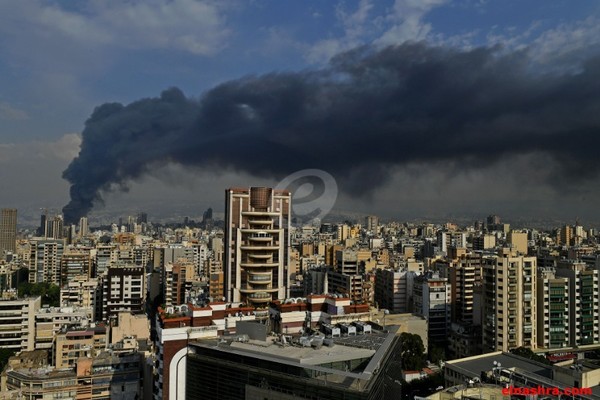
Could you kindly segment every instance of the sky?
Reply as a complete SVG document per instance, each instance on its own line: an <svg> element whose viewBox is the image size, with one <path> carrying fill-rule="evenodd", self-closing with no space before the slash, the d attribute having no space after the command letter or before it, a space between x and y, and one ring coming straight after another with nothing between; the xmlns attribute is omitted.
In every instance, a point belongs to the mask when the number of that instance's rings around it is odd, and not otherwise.
<svg viewBox="0 0 600 400"><path fill-rule="evenodd" d="M21 0L0 2L0 207L18 207L20 225L38 220L40 207L60 211L67 203L76 208L72 218L89 213L90 218L146 211L151 216L199 216L208 206L222 212L225 187L258 185L275 186L288 175L311 167L333 176L339 190L333 209L340 212L373 213L388 218L420 219L496 214L515 219L532 219L600 221L595 205L600 199L594 149L598 149L600 94L595 66L600 66L600 3L593 0L365 0L355 1L197 0L63 1ZM268 162L255 155L262 151L275 156Z"/></svg>

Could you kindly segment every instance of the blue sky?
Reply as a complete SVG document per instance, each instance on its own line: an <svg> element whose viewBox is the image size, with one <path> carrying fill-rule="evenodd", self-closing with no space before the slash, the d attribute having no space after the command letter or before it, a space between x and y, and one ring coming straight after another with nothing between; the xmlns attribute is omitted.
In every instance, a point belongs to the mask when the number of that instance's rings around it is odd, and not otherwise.
<svg viewBox="0 0 600 400"><path fill-rule="evenodd" d="M468 49L480 46L502 45L506 50L527 49L536 69L572 68L574 61L600 53L600 3L594 0L547 1L541 0L375 0L349 1L201 0L61 1L20 0L0 2L0 172L0 181L6 205L33 209L38 206L61 207L68 198L68 184L61 179L61 173L78 151L80 131L95 107L106 102L128 103L141 98L158 96L162 90L176 85L188 96L200 98L204 92L220 83L243 76L282 71L298 71L324 68L332 56L362 45L381 47L412 41L424 41L431 45ZM132 186L131 198L147 197L147 185L154 187L165 179L153 177L150 182L138 182ZM216 183L213 177L205 176L197 185L229 184L246 177L226 176ZM169 192L180 192L180 198L202 196L200 192L169 188ZM107 206L127 200L127 194L115 194L114 201L107 197ZM207 203L218 202L223 192L219 189L207 196ZM416 185L405 170L399 172L404 184ZM362 208L349 200L343 208ZM445 192L460 205L460 195ZM382 195L381 209L391 200ZM469 175L467 180L480 179Z"/></svg>

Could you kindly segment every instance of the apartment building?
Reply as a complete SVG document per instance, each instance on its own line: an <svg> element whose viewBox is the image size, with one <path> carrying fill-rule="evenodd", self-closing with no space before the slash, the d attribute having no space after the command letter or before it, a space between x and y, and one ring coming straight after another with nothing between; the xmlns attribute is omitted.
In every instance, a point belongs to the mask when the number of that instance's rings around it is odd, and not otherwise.
<svg viewBox="0 0 600 400"><path fill-rule="evenodd" d="M537 308L536 304L537 278L536 258L519 255L507 249L501 249L496 256L483 257L483 278L482 282L483 308L483 351L506 351L519 347L537 348Z"/></svg>

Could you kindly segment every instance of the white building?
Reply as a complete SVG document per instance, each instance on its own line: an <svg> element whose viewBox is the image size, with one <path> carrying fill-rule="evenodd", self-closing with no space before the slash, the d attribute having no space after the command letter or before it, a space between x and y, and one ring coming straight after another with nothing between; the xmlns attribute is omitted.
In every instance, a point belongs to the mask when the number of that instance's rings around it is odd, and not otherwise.
<svg viewBox="0 0 600 400"><path fill-rule="evenodd" d="M17 351L29 351L35 349L35 312L41 308L41 297L31 298L13 300L0 300L0 347Z"/></svg>

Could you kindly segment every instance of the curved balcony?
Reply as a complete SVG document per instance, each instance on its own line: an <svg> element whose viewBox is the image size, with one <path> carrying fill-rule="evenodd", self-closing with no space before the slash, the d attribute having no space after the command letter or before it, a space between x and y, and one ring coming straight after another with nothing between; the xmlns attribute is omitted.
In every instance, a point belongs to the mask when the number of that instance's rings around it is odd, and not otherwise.
<svg viewBox="0 0 600 400"><path fill-rule="evenodd" d="M248 251L274 251L279 249L279 246L273 246L275 245L267 246L242 245L241 247L240 245L241 250Z"/></svg>
<svg viewBox="0 0 600 400"><path fill-rule="evenodd" d="M270 216L277 217L281 214L277 212L261 211L242 211L242 215L245 216Z"/></svg>
<svg viewBox="0 0 600 400"><path fill-rule="evenodd" d="M272 282L272 276L269 272L269 274L249 274L247 279L248 283L262 285L268 284Z"/></svg>
<svg viewBox="0 0 600 400"><path fill-rule="evenodd" d="M261 303L270 302L272 299L272 295L266 292L262 291L261 292L257 292L248 294L247 299L248 297L248 300L254 303Z"/></svg>
<svg viewBox="0 0 600 400"><path fill-rule="evenodd" d="M271 269L279 266L279 263L275 262L262 262L258 261L260 262L243 262L239 265L243 268L269 268Z"/></svg>
<svg viewBox="0 0 600 400"><path fill-rule="evenodd" d="M267 233L272 235L273 234L279 234L280 230L281 229L269 228L263 228L265 229L257 228L241 228L240 230L242 234L250 234Z"/></svg>
<svg viewBox="0 0 600 400"><path fill-rule="evenodd" d="M257 242L262 243L269 242L273 241L274 238L271 236L248 236L247 238L249 242Z"/></svg>
<svg viewBox="0 0 600 400"><path fill-rule="evenodd" d="M261 260L265 260L270 259L272 258L274 254L272 253L266 254L262 254L248 253L247 256L249 258Z"/></svg>
<svg viewBox="0 0 600 400"><path fill-rule="evenodd" d="M267 292L271 290L271 288L257 287L255 287L247 285L242 285L239 289L241 293L249 293L249 294L261 292ZM270 282L266 282L269 283L270 285Z"/></svg>
<svg viewBox="0 0 600 400"><path fill-rule="evenodd" d="M272 226L274 222L274 221L270 219L262 220L257 219L255 220L249 220L247 221L250 226L254 226L258 225L265 226Z"/></svg>

